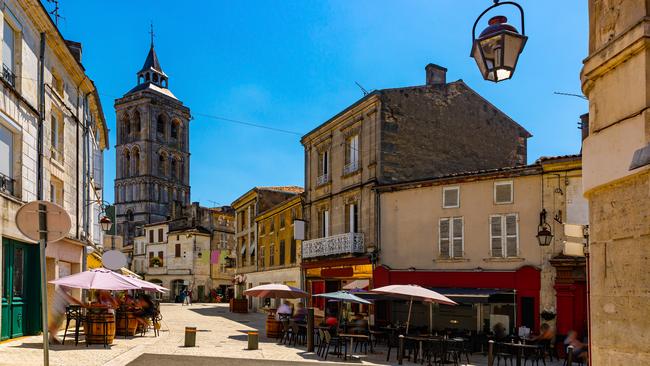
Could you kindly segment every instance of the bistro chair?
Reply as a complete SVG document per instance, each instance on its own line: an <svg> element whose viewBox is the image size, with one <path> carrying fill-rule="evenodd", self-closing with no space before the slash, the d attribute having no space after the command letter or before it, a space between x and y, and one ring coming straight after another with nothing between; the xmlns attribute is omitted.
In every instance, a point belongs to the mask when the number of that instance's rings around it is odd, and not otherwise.
<svg viewBox="0 0 650 366"><path fill-rule="evenodd" d="M497 366L499 366L502 359L504 361L504 365L507 366L509 361L511 366L514 365L513 361L514 353L510 346L500 342L496 342L494 345L494 359Z"/></svg>
<svg viewBox="0 0 650 366"><path fill-rule="evenodd" d="M327 329L323 331L324 339L323 352L322 356L325 361L327 358L328 353L329 355L329 350L332 344L334 345L334 351L340 358L341 352L342 349L345 355L347 353L347 343L343 341L339 336L333 337Z"/></svg>
<svg viewBox="0 0 650 366"><path fill-rule="evenodd" d="M422 365L426 359L428 365L435 364L443 364L443 354L444 349L442 340L433 338L423 343L423 352Z"/></svg>
<svg viewBox="0 0 650 366"><path fill-rule="evenodd" d="M539 366L540 359L544 365L546 365L545 358L545 353L544 349L542 345L539 345L535 348L528 348L524 349L524 361L523 365L525 366L529 360L531 366L534 365Z"/></svg>
<svg viewBox="0 0 650 366"><path fill-rule="evenodd" d="M78 346L79 334L80 328L84 320L83 308L79 305L67 305L66 308L66 324L62 344L65 344L65 340L71 320L75 320L74 332L75 342L75 346Z"/></svg>

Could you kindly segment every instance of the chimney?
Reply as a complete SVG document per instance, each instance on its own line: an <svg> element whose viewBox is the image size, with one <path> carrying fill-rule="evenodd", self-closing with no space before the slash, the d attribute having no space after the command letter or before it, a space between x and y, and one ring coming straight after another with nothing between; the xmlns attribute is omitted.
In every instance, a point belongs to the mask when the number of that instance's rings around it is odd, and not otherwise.
<svg viewBox="0 0 650 366"><path fill-rule="evenodd" d="M589 115L590 114L586 113L580 116L579 128L581 129L582 135L582 141L583 141L588 137L589 133Z"/></svg>
<svg viewBox="0 0 650 366"><path fill-rule="evenodd" d="M82 47L81 43L73 41L67 40L65 40L65 43L71 52L78 63L81 63L82 53Z"/></svg>
<svg viewBox="0 0 650 366"><path fill-rule="evenodd" d="M426 75L426 85L430 86L440 84L446 84L446 73L447 69L438 65L430 63L425 67Z"/></svg>

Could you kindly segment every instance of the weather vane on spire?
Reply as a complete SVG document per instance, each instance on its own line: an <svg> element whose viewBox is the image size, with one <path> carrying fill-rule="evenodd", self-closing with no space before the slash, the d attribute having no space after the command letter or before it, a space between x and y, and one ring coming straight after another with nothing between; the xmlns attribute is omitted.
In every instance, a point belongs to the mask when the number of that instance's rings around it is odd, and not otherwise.
<svg viewBox="0 0 650 366"><path fill-rule="evenodd" d="M150 26L150 33L149 31L151 38L151 46L153 49L154 45L154 35L153 24L151 21Z"/></svg>

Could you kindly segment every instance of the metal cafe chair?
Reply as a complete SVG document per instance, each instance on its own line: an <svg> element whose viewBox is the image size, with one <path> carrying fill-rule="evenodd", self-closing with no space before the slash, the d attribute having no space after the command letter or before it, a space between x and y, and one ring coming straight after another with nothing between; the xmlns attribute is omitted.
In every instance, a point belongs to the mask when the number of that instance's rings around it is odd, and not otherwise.
<svg viewBox="0 0 650 366"><path fill-rule="evenodd" d="M75 346L78 346L80 328L84 320L84 315L83 308L79 305L68 305L65 312L66 318L66 324L63 338L61 343L65 344L65 341L70 323L73 319L75 321L74 332L75 342Z"/></svg>

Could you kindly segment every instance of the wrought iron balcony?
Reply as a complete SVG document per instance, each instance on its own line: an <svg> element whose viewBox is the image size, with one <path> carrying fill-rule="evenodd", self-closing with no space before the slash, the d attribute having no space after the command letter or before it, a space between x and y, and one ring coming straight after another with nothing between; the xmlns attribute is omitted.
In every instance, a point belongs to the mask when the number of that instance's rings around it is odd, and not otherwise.
<svg viewBox="0 0 650 366"><path fill-rule="evenodd" d="M302 258L308 258L323 257L325 256L359 253L365 253L364 241L364 237L362 233L346 233L337 235L304 241L302 244Z"/></svg>
<svg viewBox="0 0 650 366"><path fill-rule="evenodd" d="M2 77L3 79L13 87L15 87L15 76L12 72L7 65L3 64Z"/></svg>
<svg viewBox="0 0 650 366"><path fill-rule="evenodd" d="M329 173L325 173L317 177L317 186L320 186L329 183L330 179L330 177Z"/></svg>
<svg viewBox="0 0 650 366"><path fill-rule="evenodd" d="M14 193L14 180L11 178L1 173L0 174L0 192L7 193L13 195Z"/></svg>
<svg viewBox="0 0 650 366"><path fill-rule="evenodd" d="M344 166L343 173L345 175L353 173L357 171L358 171L359 167L358 161L351 161Z"/></svg>

